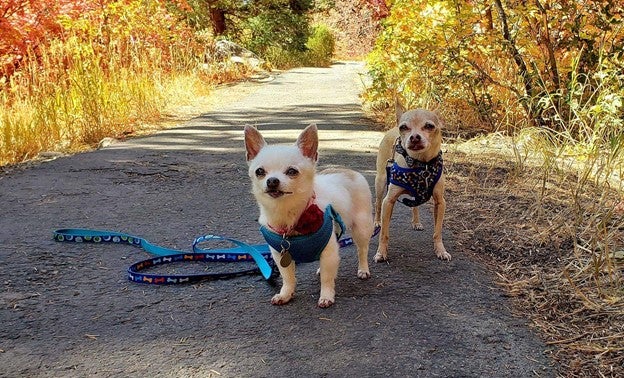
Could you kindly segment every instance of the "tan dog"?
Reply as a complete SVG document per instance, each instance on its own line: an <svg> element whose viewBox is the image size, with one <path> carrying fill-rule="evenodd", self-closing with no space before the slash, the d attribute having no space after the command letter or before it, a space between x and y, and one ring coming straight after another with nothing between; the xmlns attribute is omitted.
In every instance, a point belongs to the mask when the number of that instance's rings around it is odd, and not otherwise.
<svg viewBox="0 0 624 378"><path fill-rule="evenodd" d="M397 103L397 126L387 132L380 144L376 165L375 187L376 191L375 216L375 225L381 227L378 249L374 259L378 262L386 261L388 257L389 226L394 206L401 195L410 195L414 198L401 201L412 208L412 227L417 230L424 229L419 219L418 206L432 197L434 201L434 250L439 259L451 260L451 255L446 251L442 239L442 228L446 205L444 194L445 183L442 171L441 136L442 123L435 113L427 110L419 109L406 111ZM392 169L388 166L389 162L394 162ZM390 170L387 174L387 166Z"/></svg>

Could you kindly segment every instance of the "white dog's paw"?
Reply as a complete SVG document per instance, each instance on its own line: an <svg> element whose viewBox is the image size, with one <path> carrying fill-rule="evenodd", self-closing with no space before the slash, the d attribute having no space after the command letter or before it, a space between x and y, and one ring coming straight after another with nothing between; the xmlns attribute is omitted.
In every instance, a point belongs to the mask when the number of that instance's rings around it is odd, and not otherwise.
<svg viewBox="0 0 624 378"><path fill-rule="evenodd" d="M422 223L420 222L416 222L418 223L412 223L412 226L413 230L421 231L424 230L424 227Z"/></svg>
<svg viewBox="0 0 624 378"><path fill-rule="evenodd" d="M358 278L361 279L369 279L371 276L370 272L367 270L358 270L357 275Z"/></svg>
<svg viewBox="0 0 624 378"><path fill-rule="evenodd" d="M284 295L280 293L281 294L277 294L272 297L271 302L274 305L283 305L289 302L293 297L293 295Z"/></svg>
<svg viewBox="0 0 624 378"><path fill-rule="evenodd" d="M318 302L318 307L323 308L327 308L333 305L334 303L334 298L325 298L321 297Z"/></svg>

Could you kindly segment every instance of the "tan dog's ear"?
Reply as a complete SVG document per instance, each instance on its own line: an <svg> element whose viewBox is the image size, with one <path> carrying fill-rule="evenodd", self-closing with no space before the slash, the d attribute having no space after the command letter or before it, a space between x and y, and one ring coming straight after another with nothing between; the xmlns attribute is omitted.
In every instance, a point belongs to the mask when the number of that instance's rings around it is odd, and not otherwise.
<svg viewBox="0 0 624 378"><path fill-rule="evenodd" d="M441 114L436 110L433 111L433 112L437 118L437 126L440 130L444 128L445 127L445 123L443 119L442 118Z"/></svg>
<svg viewBox="0 0 624 378"><path fill-rule="evenodd" d="M401 104L398 98L398 96L395 100L396 121L397 126L399 122L401 117L405 111L405 109Z"/></svg>
<svg viewBox="0 0 624 378"><path fill-rule="evenodd" d="M302 154L316 162L318 159L318 130L316 124L311 124L307 126L299 136L296 143L297 147L301 150Z"/></svg>
<svg viewBox="0 0 624 378"><path fill-rule="evenodd" d="M249 161L253 160L258 154L262 148L267 144L264 139L258 130L254 127L250 125L246 125L244 131L244 136L246 152L246 160Z"/></svg>

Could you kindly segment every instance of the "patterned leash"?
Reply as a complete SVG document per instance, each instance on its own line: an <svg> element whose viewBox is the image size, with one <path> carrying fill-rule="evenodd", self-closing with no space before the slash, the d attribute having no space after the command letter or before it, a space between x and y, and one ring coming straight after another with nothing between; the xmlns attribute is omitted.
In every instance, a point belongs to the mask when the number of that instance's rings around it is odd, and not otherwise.
<svg viewBox="0 0 624 378"><path fill-rule="evenodd" d="M272 278L274 265L268 244L251 245L235 239L214 235L208 235L197 237L192 244L192 253L158 246L141 237L112 231L71 228L69 229L60 229L53 231L53 239L58 242L93 243L98 244L103 243L126 244L141 248L155 257L132 264L127 271L128 279L133 282L163 285L185 283L194 283L205 280L223 279L259 273L268 281ZM144 273L142 271L155 266L179 262L252 262L256 262L256 267L251 269L244 269L231 272L202 273L188 274L173 274L169 275ZM237 246L233 248L217 249L201 248L200 244L212 241L226 241L232 243ZM339 240L340 249L353 244L353 239L350 237ZM378 234L380 228L376 228L372 238Z"/></svg>

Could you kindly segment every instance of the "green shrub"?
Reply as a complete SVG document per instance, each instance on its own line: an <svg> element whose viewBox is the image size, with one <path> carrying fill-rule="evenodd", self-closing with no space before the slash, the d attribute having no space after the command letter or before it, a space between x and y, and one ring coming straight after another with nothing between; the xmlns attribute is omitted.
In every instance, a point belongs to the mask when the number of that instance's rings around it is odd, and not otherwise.
<svg viewBox="0 0 624 378"><path fill-rule="evenodd" d="M319 25L314 27L313 31L306 44L308 51L306 52L307 64L314 66L325 67L331 65L332 56L333 56L335 48L335 38L331 30L326 25Z"/></svg>
<svg viewBox="0 0 624 378"><path fill-rule="evenodd" d="M288 48L288 45L284 45L283 40L281 44L274 43L270 43L262 47L261 56L269 62L273 66L280 69L288 69L301 66L324 67L330 66L335 46L335 39L330 29L323 25L314 28L312 34L305 44L305 49ZM260 40L256 38L256 43Z"/></svg>
<svg viewBox="0 0 624 378"><path fill-rule="evenodd" d="M288 69L296 67L304 66L304 52L292 51L287 50L278 46L269 46L265 51L263 58L267 60L274 67L281 69Z"/></svg>
<svg viewBox="0 0 624 378"><path fill-rule="evenodd" d="M289 52L303 52L306 48L305 44L309 34L307 14L297 14L289 10L274 10L274 11L263 13L248 19L245 26L247 36L243 42L249 49L262 56L266 55L268 50L276 47Z"/></svg>

